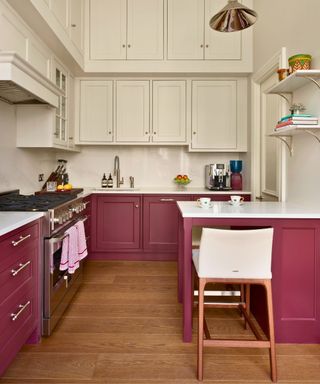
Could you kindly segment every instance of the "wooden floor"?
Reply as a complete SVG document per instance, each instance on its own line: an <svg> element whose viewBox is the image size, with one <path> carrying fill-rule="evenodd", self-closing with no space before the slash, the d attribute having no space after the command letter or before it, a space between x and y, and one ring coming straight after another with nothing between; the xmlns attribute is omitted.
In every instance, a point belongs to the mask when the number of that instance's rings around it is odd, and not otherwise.
<svg viewBox="0 0 320 384"><path fill-rule="evenodd" d="M181 306L176 299L176 265L172 262L120 262L88 262L85 269L85 282L51 338L44 339L39 346L25 346L0 380L0 384L16 383L23 384L100 384L104 383L183 384L198 383L195 377L196 369L196 343L181 343ZM268 352L263 350L211 349L205 351L204 373L205 383L241 384L248 383L270 383ZM320 345L277 345L279 379L278 383L320 383ZM243 328L235 311L229 314L221 309L210 313L210 326L214 329L213 334L244 337L248 334Z"/></svg>

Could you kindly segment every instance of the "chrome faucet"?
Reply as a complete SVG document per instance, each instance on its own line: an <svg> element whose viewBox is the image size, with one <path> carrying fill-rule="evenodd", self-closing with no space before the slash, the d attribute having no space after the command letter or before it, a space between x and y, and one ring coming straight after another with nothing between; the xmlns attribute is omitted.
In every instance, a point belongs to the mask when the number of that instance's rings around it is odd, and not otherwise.
<svg viewBox="0 0 320 384"><path fill-rule="evenodd" d="M116 187L119 188L121 184L123 184L124 183L123 176L121 180L120 177L120 163L119 156L115 156L114 161L114 176L116 176Z"/></svg>

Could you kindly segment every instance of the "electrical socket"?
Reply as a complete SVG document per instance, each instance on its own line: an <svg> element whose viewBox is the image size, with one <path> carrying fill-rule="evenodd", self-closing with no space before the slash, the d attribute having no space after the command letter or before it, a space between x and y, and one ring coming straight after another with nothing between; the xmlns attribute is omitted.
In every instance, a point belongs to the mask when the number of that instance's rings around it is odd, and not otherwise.
<svg viewBox="0 0 320 384"><path fill-rule="evenodd" d="M44 179L44 174L42 173L43 174L39 174L38 177L38 182L42 182Z"/></svg>

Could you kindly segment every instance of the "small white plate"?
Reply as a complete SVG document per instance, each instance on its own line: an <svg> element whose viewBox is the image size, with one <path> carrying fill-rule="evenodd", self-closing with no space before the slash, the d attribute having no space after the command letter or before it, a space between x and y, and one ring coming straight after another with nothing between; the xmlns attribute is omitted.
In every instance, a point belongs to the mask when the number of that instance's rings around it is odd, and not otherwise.
<svg viewBox="0 0 320 384"><path fill-rule="evenodd" d="M229 199L228 203L233 206L236 207L243 205L243 202L242 201L238 203L234 203L230 200Z"/></svg>

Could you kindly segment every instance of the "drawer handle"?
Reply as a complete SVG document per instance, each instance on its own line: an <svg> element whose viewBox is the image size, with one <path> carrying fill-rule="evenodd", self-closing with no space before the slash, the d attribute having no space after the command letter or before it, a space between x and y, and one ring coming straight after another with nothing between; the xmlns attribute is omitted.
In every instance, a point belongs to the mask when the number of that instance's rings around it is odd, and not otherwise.
<svg viewBox="0 0 320 384"><path fill-rule="evenodd" d="M16 313L12 313L11 316L12 321L15 321L21 314L30 304L31 303L30 300L24 304L25 305L21 304L20 304L18 308L19 308L19 311Z"/></svg>
<svg viewBox="0 0 320 384"><path fill-rule="evenodd" d="M15 241L12 241L12 245L15 246L19 245L22 242L27 239L31 237L31 234L29 234L25 236L20 236L19 240Z"/></svg>
<svg viewBox="0 0 320 384"><path fill-rule="evenodd" d="M175 199L171 198L160 198L160 201L165 202L169 202L173 201L174 203Z"/></svg>
<svg viewBox="0 0 320 384"><path fill-rule="evenodd" d="M31 262L30 260L28 261L24 264L20 263L19 266L19 268L15 270L13 268L11 271L11 275L14 276L15 276L21 271L28 266Z"/></svg>

